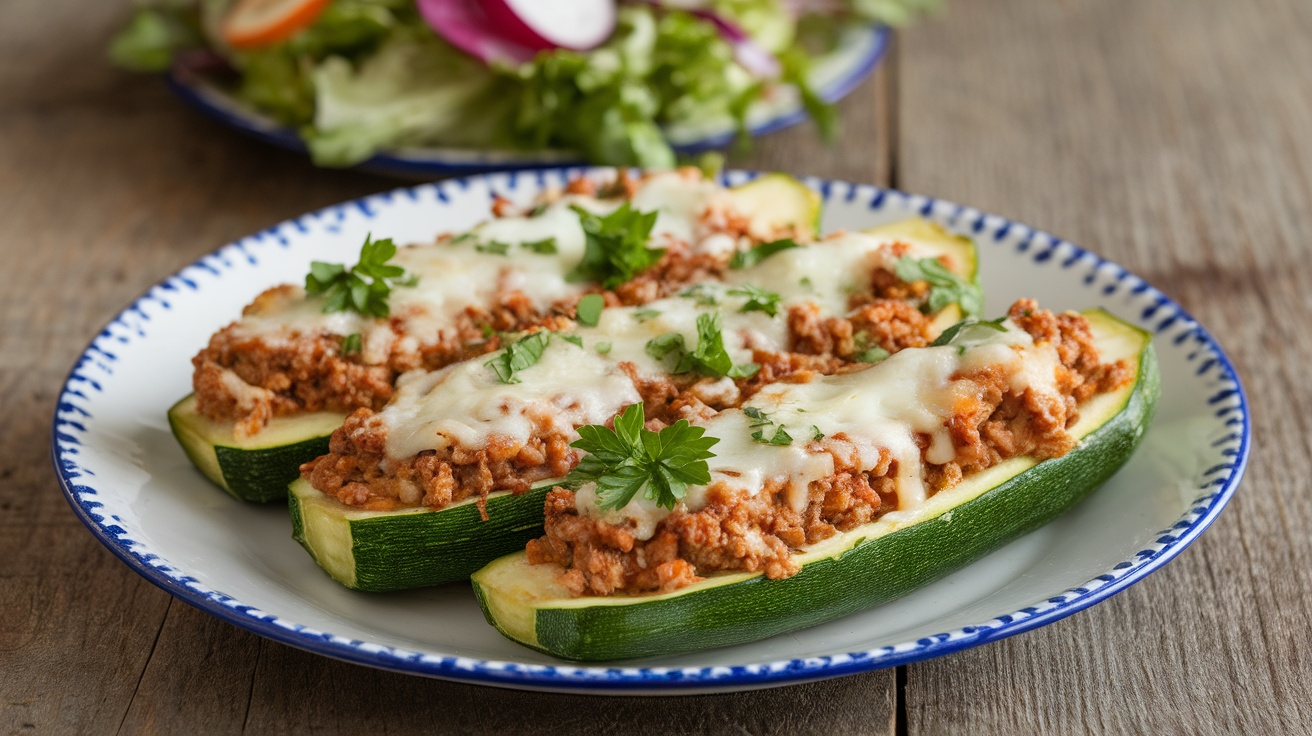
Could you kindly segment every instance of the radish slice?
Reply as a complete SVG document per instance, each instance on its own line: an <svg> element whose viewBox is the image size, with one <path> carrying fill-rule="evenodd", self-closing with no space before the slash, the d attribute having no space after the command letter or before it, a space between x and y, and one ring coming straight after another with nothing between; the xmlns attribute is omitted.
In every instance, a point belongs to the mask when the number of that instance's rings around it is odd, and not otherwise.
<svg viewBox="0 0 1312 736"><path fill-rule="evenodd" d="M489 64L498 63L520 64L529 61L536 55L536 50L505 39L486 13L480 0L418 0L417 5L421 14L429 26L453 46Z"/></svg>
<svg viewBox="0 0 1312 736"><path fill-rule="evenodd" d="M227 12L221 23L221 35L226 42L235 48L253 48L277 43L312 25L328 4L330 0L238 0Z"/></svg>
<svg viewBox="0 0 1312 736"><path fill-rule="evenodd" d="M484 0L483 7L502 37L526 47L538 50L561 48L580 51L594 48L607 40L614 30L616 23L616 4L614 0Z"/></svg>

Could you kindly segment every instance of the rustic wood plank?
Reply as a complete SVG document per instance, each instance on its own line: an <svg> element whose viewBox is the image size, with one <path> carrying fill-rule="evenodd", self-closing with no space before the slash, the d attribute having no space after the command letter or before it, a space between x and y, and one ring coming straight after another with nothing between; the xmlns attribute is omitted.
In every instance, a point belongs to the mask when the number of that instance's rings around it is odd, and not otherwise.
<svg viewBox="0 0 1312 736"><path fill-rule="evenodd" d="M357 732L384 722L388 731L409 731L422 724L438 730L517 731L527 722L592 733L599 722L610 733L659 722L686 732L877 733L893 729L894 684L892 671L776 691L685 699L599 700L501 691L396 675L328 660L260 639L171 599L131 572L86 533L60 496L48 460L49 417L67 368L99 327L151 283L225 242L304 211L398 185L393 181L356 173L314 170L300 157L265 147L202 118L173 99L157 81L113 71L103 62L104 47L125 13L123 5L19 0L6 4L0 37L0 242L9 258L0 273L0 403L8 420L0 428L0 672L0 731L67 733ZM732 157L740 165L885 182L888 168L886 77L867 83L842 105L850 148L819 146L810 129L796 129L762 140L749 154Z"/></svg>
<svg viewBox="0 0 1312 736"><path fill-rule="evenodd" d="M996 644L907 669L908 733L1293 733L1312 723L1312 640L1307 627L1312 576L1312 515L1308 421L1312 406L1303 368L1312 358L1305 325L1312 323L1312 270L1307 261L1306 235L1312 227L1312 92L1306 70L1312 67L1312 6L1300 0L1276 0L1239 4L1215 0L1074 1L1043 3L1001 0L985 3L952 3L945 19L911 30L902 40L896 179L901 188L939 195L1037 224L1120 262L1175 296L1220 338L1237 362L1253 403L1256 442L1248 476L1232 505L1196 545L1162 571L1114 599L1052 626Z"/></svg>

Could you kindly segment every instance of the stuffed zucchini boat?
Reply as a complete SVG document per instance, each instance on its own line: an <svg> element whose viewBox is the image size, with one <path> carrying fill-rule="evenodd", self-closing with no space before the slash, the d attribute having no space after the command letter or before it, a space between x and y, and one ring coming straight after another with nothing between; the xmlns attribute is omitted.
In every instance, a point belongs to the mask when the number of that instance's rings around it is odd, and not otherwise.
<svg viewBox="0 0 1312 736"><path fill-rule="evenodd" d="M363 410L352 415L334 438L331 452L306 464L290 501L299 541L331 576L350 588L378 591L439 584L463 578L495 557L492 550L511 551L541 532L545 489L573 468L580 455L570 447L580 426L606 423L625 406L642 402L652 420L674 422L682 415L709 414L737 406L744 397L797 373L831 373L879 360L906 347L926 344L963 313L955 300L926 315L938 287L899 280L893 272L909 261L922 271L932 261L952 277L951 297L969 303L976 293L974 245L917 219L806 246L783 248L729 270L721 280L695 283L675 296L636 306L599 306L593 313L581 308L572 332L535 332L492 356L402 378L391 402L378 412ZM532 485L532 502L506 496L527 493Z"/></svg>
<svg viewBox="0 0 1312 736"><path fill-rule="evenodd" d="M713 568L716 560L706 554L707 527L690 523L697 514L671 511L647 542L636 541L651 505L618 520L613 509L602 516L625 524L606 527L604 517L580 536L578 523L595 504L598 491L582 488L572 503L565 490L548 499L548 536L529 549L497 560L471 577L486 619L510 639L560 658L589 661L624 659L733 645L819 624L903 596L975 560L1060 515L1114 474L1137 448L1153 416L1159 389L1159 374L1149 335L1098 309L1084 313L1097 351L1119 371L1114 387L1079 402L1078 420L1064 431L1067 451L1040 462L1028 455L1005 458L923 498L899 497L868 522L844 528L814 543L797 546L783 559L741 571L722 563L723 571L680 576L681 555ZM661 532L681 528L674 558L658 566ZM626 528L632 537L610 550L596 536L605 529L613 541ZM552 503L571 528L552 538ZM1025 368L1031 388L1049 380ZM866 372L887 371L904 353ZM775 462L757 452L753 462L769 468ZM643 552L648 569L632 564L632 555ZM1028 319L1029 304L1011 313L1018 320ZM974 349L963 351L962 361L971 361ZM635 583L654 592L632 592Z"/></svg>
<svg viewBox="0 0 1312 736"><path fill-rule="evenodd" d="M820 197L792 177L769 174L736 188L725 189L690 169L599 184L582 178L527 211L517 211L502 200L494 204L495 218L465 233L445 236L433 244L398 249L389 241L366 241L356 266L315 263L304 287L286 285L267 290L245 309L241 319L217 333L194 360L194 393L170 409L169 419L178 440L202 474L239 499L258 502L282 501L301 464L327 452L327 437L350 411L362 407L381 408L392 395L397 376L410 369L433 369L500 348L505 334L563 324L586 292L603 288L621 303L638 304L675 291L695 280L717 277L735 252L766 242L809 242L815 238L821 210Z"/></svg>

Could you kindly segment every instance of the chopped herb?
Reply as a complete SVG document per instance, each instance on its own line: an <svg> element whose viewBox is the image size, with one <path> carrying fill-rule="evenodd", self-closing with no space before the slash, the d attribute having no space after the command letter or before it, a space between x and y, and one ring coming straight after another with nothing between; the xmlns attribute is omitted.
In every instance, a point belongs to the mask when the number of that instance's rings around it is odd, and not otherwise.
<svg viewBox="0 0 1312 736"><path fill-rule="evenodd" d="M809 277L804 277L799 281L799 285L807 291L810 292L814 292L815 288L812 279Z"/></svg>
<svg viewBox="0 0 1312 736"><path fill-rule="evenodd" d="M484 363L492 368L501 382L507 384L521 383L520 379L516 377L517 373L537 363L540 359L549 342L551 333L543 331L528 335L511 344L502 352Z"/></svg>
<svg viewBox="0 0 1312 736"><path fill-rule="evenodd" d="M962 331L975 328L984 328L1006 333L1007 329L1003 324L1006 319L1005 315L994 320L981 320L974 318L967 318L960 321L945 330L929 345L932 347L945 346L952 343Z"/></svg>
<svg viewBox="0 0 1312 736"><path fill-rule="evenodd" d="M324 313L354 311L364 316L387 317L391 312L387 301L393 286L408 287L417 283L417 277L407 274L402 267L387 263L398 251L391 238L373 241L368 235L361 249L359 263L348 269L345 265L313 261L304 286L308 295L325 295Z"/></svg>
<svg viewBox="0 0 1312 736"><path fill-rule="evenodd" d="M777 316L781 298L779 294L770 292L750 284L745 284L739 288L731 290L727 293L736 296L742 296L747 298L747 302L739 309L740 314L755 311L763 312L771 317Z"/></svg>
<svg viewBox="0 0 1312 736"><path fill-rule="evenodd" d="M878 363L890 357L891 353L878 344L872 341L866 331L862 330L854 335L856 351L853 356L854 361L866 363Z"/></svg>
<svg viewBox="0 0 1312 736"><path fill-rule="evenodd" d="M681 291L678 296L695 299L697 306L717 306L719 302L717 297L713 290L705 284L695 284Z"/></svg>
<svg viewBox="0 0 1312 736"><path fill-rule="evenodd" d="M550 204L543 202L536 205L527 213L527 217L532 218L537 217L544 213L548 208Z"/></svg>
<svg viewBox="0 0 1312 736"><path fill-rule="evenodd" d="M756 430L751 435L752 439L760 443L781 446L787 446L793 444L793 438L786 430L785 426L781 424L777 425L771 421L766 413L757 407L747 407L743 409L744 413L751 421L750 427ZM775 428L773 432L769 431L771 427Z"/></svg>
<svg viewBox="0 0 1312 736"><path fill-rule="evenodd" d="M749 378L760 370L760 364L750 363L735 365L724 346L719 312L699 314L697 318L698 342L694 350L688 351L683 335L675 332L667 333L651 339L646 344L646 353L661 361L670 355L676 356L677 361L672 373L681 374L693 371L709 377Z"/></svg>
<svg viewBox="0 0 1312 736"><path fill-rule="evenodd" d="M538 254L550 255L558 253L556 240L553 236L537 241L520 242L520 246L528 250Z"/></svg>
<svg viewBox="0 0 1312 736"><path fill-rule="evenodd" d="M605 299L601 294L585 294L579 301L576 308L576 315L579 322L586 326L596 326L605 307Z"/></svg>
<svg viewBox="0 0 1312 736"><path fill-rule="evenodd" d="M454 236L449 242L455 244L464 242L475 239L477 237L475 233L471 232L465 232Z"/></svg>
<svg viewBox="0 0 1312 736"><path fill-rule="evenodd" d="M594 345L595 352L604 355L610 353L612 349L612 344L609 342L599 342Z"/></svg>
<svg viewBox="0 0 1312 736"><path fill-rule="evenodd" d="M599 282L605 288L610 289L632 279L635 275L656 263L665 254L665 248L647 248L648 237L657 217L657 212L640 212L632 209L627 201L607 216L597 216L577 206L571 206L578 215L586 237L585 254L577 267L566 276L570 282L587 281Z"/></svg>
<svg viewBox="0 0 1312 736"><path fill-rule="evenodd" d="M488 324L482 324L481 327L482 337L486 339L490 338L497 334L497 332L495 328Z"/></svg>
<svg viewBox="0 0 1312 736"><path fill-rule="evenodd" d="M908 283L927 281L931 287L924 308L930 313L936 313L953 303L958 304L965 315L970 316L981 314L983 307L983 291L978 285L970 283L953 273L937 259L932 257L920 259L905 256L899 259L895 267L895 275L901 280Z"/></svg>
<svg viewBox="0 0 1312 736"><path fill-rule="evenodd" d="M739 269L754 266L770 256L786 250L801 247L795 240L786 238L758 245L748 250L735 253L730 262L730 268Z"/></svg>
<svg viewBox="0 0 1312 736"><path fill-rule="evenodd" d="M636 310L632 314L633 318L640 322L645 322L660 315L662 311L649 308L641 308Z"/></svg>
<svg viewBox="0 0 1312 736"><path fill-rule="evenodd" d="M577 335L559 334L559 336L566 341L576 345L582 349L584 345L582 337Z"/></svg>
<svg viewBox="0 0 1312 736"><path fill-rule="evenodd" d="M581 438L570 445L587 453L563 481L563 485L576 489L589 482L596 483L597 504L604 510L623 508L640 492L659 506L672 508L686 495L688 484L705 485L711 481L707 460L715 455L709 449L719 442L718 438L704 436L705 428L691 426L687 420L681 419L658 432L646 430L642 403L630 405L614 421L614 430L601 425L586 425L577 429Z"/></svg>
<svg viewBox="0 0 1312 736"><path fill-rule="evenodd" d="M810 427L812 434L812 441L818 441L822 440L825 436L823 432L815 425L811 425Z"/></svg>
<svg viewBox="0 0 1312 736"><path fill-rule="evenodd" d="M510 244L499 241L489 241L488 243L475 244L475 251L497 255L507 255L510 249Z"/></svg>
<svg viewBox="0 0 1312 736"><path fill-rule="evenodd" d="M341 343L341 354L346 355L359 354L362 350L362 336L358 333L353 333L343 337Z"/></svg>

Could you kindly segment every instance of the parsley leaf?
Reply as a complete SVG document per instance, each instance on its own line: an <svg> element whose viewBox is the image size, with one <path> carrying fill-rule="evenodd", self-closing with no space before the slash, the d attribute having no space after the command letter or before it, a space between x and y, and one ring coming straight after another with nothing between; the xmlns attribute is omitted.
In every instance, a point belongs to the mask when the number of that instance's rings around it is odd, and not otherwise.
<svg viewBox="0 0 1312 736"><path fill-rule="evenodd" d="M612 342L599 342L594 344L594 348L597 353L604 355L610 353L612 349Z"/></svg>
<svg viewBox="0 0 1312 736"><path fill-rule="evenodd" d="M579 301L576 308L576 315L579 322L587 327L596 326L605 307L605 299L601 294L585 294Z"/></svg>
<svg viewBox="0 0 1312 736"><path fill-rule="evenodd" d="M936 258L931 257L920 259L904 256L897 261L894 274L901 280L908 283L926 281L931 285L927 301L924 307L929 313L936 313L953 303L957 303L965 315L970 316L981 314L983 307L983 291L978 285L970 283L953 273Z"/></svg>
<svg viewBox="0 0 1312 736"><path fill-rule="evenodd" d="M530 251L538 254L549 255L555 254L558 252L556 240L553 236L537 241L520 242L520 246Z"/></svg>
<svg viewBox="0 0 1312 736"><path fill-rule="evenodd" d="M786 431L786 427L781 424L776 425L765 412L756 407L744 407L743 412L751 421L750 427L756 430L750 435L756 442L778 446L787 446L793 444L793 437ZM813 424L810 428L813 440L820 440L824 435ZM771 427L775 428L773 432L768 432Z"/></svg>
<svg viewBox="0 0 1312 736"><path fill-rule="evenodd" d="M679 293L680 297L695 299L697 306L717 306L719 302L717 297L713 290L705 284L698 283L688 287Z"/></svg>
<svg viewBox="0 0 1312 736"><path fill-rule="evenodd" d="M724 346L719 312L699 314L697 318L698 342L695 349L688 351L683 334L674 332L663 334L648 341L645 347L647 353L659 361L670 355L676 356L677 361L672 373L681 374L694 371L704 376L713 377L748 378L756 374L761 367L755 363L735 365Z"/></svg>
<svg viewBox="0 0 1312 736"><path fill-rule="evenodd" d="M564 334L559 334L560 338L577 346L583 349L584 345L583 339L580 335Z"/></svg>
<svg viewBox="0 0 1312 736"><path fill-rule="evenodd" d="M510 244L499 241L490 241L486 243L480 243L475 245L475 250L482 253L488 253L496 255L507 255L510 249Z"/></svg>
<svg viewBox="0 0 1312 736"><path fill-rule="evenodd" d="M744 284L739 288L728 291L730 295L746 297L748 301L737 311L744 313L755 311L763 312L771 317L777 316L781 298L779 294L765 290L750 284Z"/></svg>
<svg viewBox="0 0 1312 736"><path fill-rule="evenodd" d="M869 363L878 363L890 357L891 353L880 345L871 340L867 332L863 330L854 335L856 351L852 358L858 362Z"/></svg>
<svg viewBox="0 0 1312 736"><path fill-rule="evenodd" d="M640 322L645 322L658 316L662 313L660 310L649 308L641 308L634 311L632 315L634 319Z"/></svg>
<svg viewBox="0 0 1312 736"><path fill-rule="evenodd" d="M362 350L362 338L360 333L354 333L342 337L340 352L344 355L360 354Z"/></svg>
<svg viewBox="0 0 1312 736"><path fill-rule="evenodd" d="M513 384L522 382L514 374L537 363L540 359L550 340L551 332L541 331L526 336L509 345L504 351L484 363L493 369L500 381L505 384Z"/></svg>
<svg viewBox="0 0 1312 736"><path fill-rule="evenodd" d="M1006 333L1007 329L1001 324L1008 318L1004 316L993 320L982 320L974 318L967 318L960 321L945 330L931 343L929 347L939 347L949 345L965 330L969 330L973 328L984 328Z"/></svg>
<svg viewBox="0 0 1312 736"><path fill-rule="evenodd" d="M323 311L327 313L351 310L362 315L383 318L391 313L387 302L392 286L408 287L417 283L417 277L407 274L402 267L387 263L398 251L391 238L374 241L368 235L360 251L359 263L349 269L343 265L318 261L312 262L305 286L308 295L324 295L326 299Z"/></svg>
<svg viewBox="0 0 1312 736"><path fill-rule="evenodd" d="M588 281L598 282L608 290L632 279L636 274L655 264L667 252L662 248L647 248L647 242L658 213L634 211L626 200L618 209L606 216L595 215L577 206L571 206L578 215L586 237L585 253L581 261L566 277L569 282Z"/></svg>
<svg viewBox="0 0 1312 736"><path fill-rule="evenodd" d="M716 455L709 449L719 442L718 438L704 436L705 428L691 426L684 418L658 432L646 430L642 404L633 404L615 418L613 430L601 425L586 425L577 429L581 438L570 445L587 453L561 484L576 489L589 482L596 484L598 506L604 510L623 508L640 492L660 506L672 508L686 495L688 484L705 485L711 480L706 460Z"/></svg>
<svg viewBox="0 0 1312 736"><path fill-rule="evenodd" d="M735 253L729 264L731 268L740 269L754 266L770 256L789 249L801 247L795 240L787 238L758 245L746 251L740 251Z"/></svg>

